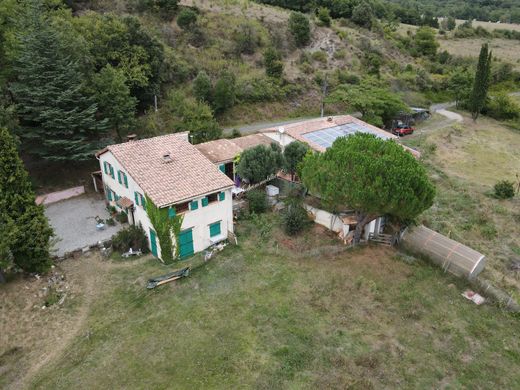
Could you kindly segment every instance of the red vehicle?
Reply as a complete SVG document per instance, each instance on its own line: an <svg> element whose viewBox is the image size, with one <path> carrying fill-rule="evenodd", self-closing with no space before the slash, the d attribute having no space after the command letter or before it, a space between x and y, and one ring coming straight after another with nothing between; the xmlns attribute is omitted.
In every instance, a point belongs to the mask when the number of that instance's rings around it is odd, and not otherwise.
<svg viewBox="0 0 520 390"><path fill-rule="evenodd" d="M412 126L404 124L405 123L399 123L401 124L397 124L395 128L392 131L393 134L400 136L408 135L413 133L415 129Z"/></svg>

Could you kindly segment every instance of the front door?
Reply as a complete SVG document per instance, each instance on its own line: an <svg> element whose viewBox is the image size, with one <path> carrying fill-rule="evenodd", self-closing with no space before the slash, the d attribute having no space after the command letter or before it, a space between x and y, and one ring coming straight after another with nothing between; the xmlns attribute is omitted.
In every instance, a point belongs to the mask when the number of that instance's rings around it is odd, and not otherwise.
<svg viewBox="0 0 520 390"><path fill-rule="evenodd" d="M179 235L179 244L180 246L179 251L179 255L181 259L191 256L194 252L193 239L192 229L186 229L188 230L181 231Z"/></svg>
<svg viewBox="0 0 520 390"><path fill-rule="evenodd" d="M157 248L156 233L154 230L150 229L150 234L151 250L152 254L156 257L158 257Z"/></svg>

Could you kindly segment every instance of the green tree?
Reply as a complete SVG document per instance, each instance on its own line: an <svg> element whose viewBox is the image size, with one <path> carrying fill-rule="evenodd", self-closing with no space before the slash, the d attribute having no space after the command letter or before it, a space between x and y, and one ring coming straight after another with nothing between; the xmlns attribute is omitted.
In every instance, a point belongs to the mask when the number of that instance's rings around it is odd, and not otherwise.
<svg viewBox="0 0 520 390"><path fill-rule="evenodd" d="M139 11L149 11L154 13L158 15L162 18L166 20L171 20L177 11L178 7L179 0L139 0Z"/></svg>
<svg viewBox="0 0 520 390"><path fill-rule="evenodd" d="M234 35L235 47L235 51L237 55L244 54L254 54L259 44L259 37L255 27L252 23L243 23L235 30Z"/></svg>
<svg viewBox="0 0 520 390"><path fill-rule="evenodd" d="M466 69L458 68L453 72L449 75L448 82L448 89L451 93L455 99L455 103L458 108L466 104L470 96L473 83L473 75Z"/></svg>
<svg viewBox="0 0 520 390"><path fill-rule="evenodd" d="M435 38L435 31L431 28L427 26L424 26L418 29L414 37L414 43L418 53L422 55L432 57L436 55L439 45Z"/></svg>
<svg viewBox="0 0 520 390"><path fill-rule="evenodd" d="M37 5L31 4L26 15L27 25L19 35L18 57L14 65L17 80L11 84L10 89L14 96L21 125L23 129L20 135L25 143L26 148L32 154L43 159L56 161L65 160L89 160L94 152L100 148L99 138L106 126L106 121L96 121L97 106L92 95L88 96L84 91L83 78L78 61L68 54L74 50L67 46L46 15Z"/></svg>
<svg viewBox="0 0 520 390"><path fill-rule="evenodd" d="M111 129L115 130L119 143L122 139L122 131L128 132L133 126L135 122L135 115L137 99L130 95L130 90L126 83L127 80L122 72L109 64L94 76L93 83L95 90L95 95L98 106L104 118L106 118Z"/></svg>
<svg viewBox="0 0 520 390"><path fill-rule="evenodd" d="M354 235L354 244L359 243L363 230L367 223L382 215L390 215L402 221L410 221L433 204L435 189L429 180L425 169L413 156L400 145L392 140L385 141L371 134L359 133L351 136L338 138L331 147L324 152L307 155L302 165L302 182L313 193L318 194L327 205L337 213L348 207L356 210L357 223Z"/></svg>
<svg viewBox="0 0 520 390"><path fill-rule="evenodd" d="M469 101L469 109L472 115L473 120L476 121L485 105L489 86L491 65L492 61L492 53L488 49L488 43L482 45L480 53L472 91Z"/></svg>
<svg viewBox="0 0 520 390"><path fill-rule="evenodd" d="M236 80L234 74L225 70L215 85L214 94L213 105L216 113L220 114L233 106L235 102L236 96Z"/></svg>
<svg viewBox="0 0 520 390"><path fill-rule="evenodd" d="M374 82L370 80L365 80L359 85L341 85L334 91L330 95L327 100L330 103L336 103L340 102L348 105L351 109L361 112L363 116L363 120L373 125L381 127L393 119L399 112L408 110L407 106L399 96L385 88L379 83Z"/></svg>
<svg viewBox="0 0 520 390"><path fill-rule="evenodd" d="M332 19L331 18L329 9L325 7L320 7L317 14L318 20L319 20L321 25L324 26L330 27Z"/></svg>
<svg viewBox="0 0 520 390"><path fill-rule="evenodd" d="M257 183L264 180L271 175L275 174L281 168L279 152L269 146L263 145L259 145L257 146L246 150L240 155L240 159L236 167L236 171L240 177L247 180L251 183Z"/></svg>
<svg viewBox="0 0 520 390"><path fill-rule="evenodd" d="M295 42L298 47L302 47L307 45L310 41L311 38L310 25L308 18L303 14L299 12L291 12L289 19L289 30L294 39Z"/></svg>
<svg viewBox="0 0 520 390"><path fill-rule="evenodd" d="M222 130L219 126L214 117L211 109L208 104L196 100L192 98L186 98L179 92L175 92L169 98L167 104L170 114L173 118L171 125L174 131L189 131L193 143L199 143L220 138L222 134Z"/></svg>
<svg viewBox="0 0 520 390"><path fill-rule="evenodd" d="M211 103L212 99L212 91L213 87L210 79L206 72L200 71L196 77L193 82L193 92L198 101L209 103Z"/></svg>
<svg viewBox="0 0 520 390"><path fill-rule="evenodd" d="M299 165L303 160L305 156L309 151L309 147L305 144L301 142L295 141L288 144L285 148L283 152L285 163L285 170L291 174L291 179L294 180L295 175L297 171Z"/></svg>
<svg viewBox="0 0 520 390"><path fill-rule="evenodd" d="M176 21L178 26L182 28L183 30L187 30L194 26L197 21L197 13L193 10L189 8L183 8L179 13Z"/></svg>
<svg viewBox="0 0 520 390"><path fill-rule="evenodd" d="M272 77L278 79L282 78L283 74L284 65L282 61L282 58L279 52L274 47L270 47L265 50L264 55L264 63L266 71L267 76Z"/></svg>
<svg viewBox="0 0 520 390"><path fill-rule="evenodd" d="M9 266L11 262L26 272L44 272L49 269L51 262L49 251L51 238L53 233L44 214L43 207L35 204L35 195L32 189L29 177L18 154L15 140L6 128L0 128L0 183L0 234L1 238L0 243L0 267Z"/></svg>
<svg viewBox="0 0 520 390"><path fill-rule="evenodd" d="M353 8L352 15L352 21L358 25L366 28L371 29L374 17L374 13L371 5L367 2L361 1L358 5Z"/></svg>

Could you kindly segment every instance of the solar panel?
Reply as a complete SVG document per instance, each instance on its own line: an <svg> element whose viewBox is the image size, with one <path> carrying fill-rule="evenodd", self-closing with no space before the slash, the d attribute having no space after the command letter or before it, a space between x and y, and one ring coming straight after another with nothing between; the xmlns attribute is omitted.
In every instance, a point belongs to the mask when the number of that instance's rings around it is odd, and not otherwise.
<svg viewBox="0 0 520 390"><path fill-rule="evenodd" d="M365 126L355 123L349 123L347 124L341 125L308 133L302 135L305 139L318 145L325 148L329 148L337 138L354 134L358 132L367 133L372 134L379 138L386 139L392 138L391 137L376 131L367 126Z"/></svg>

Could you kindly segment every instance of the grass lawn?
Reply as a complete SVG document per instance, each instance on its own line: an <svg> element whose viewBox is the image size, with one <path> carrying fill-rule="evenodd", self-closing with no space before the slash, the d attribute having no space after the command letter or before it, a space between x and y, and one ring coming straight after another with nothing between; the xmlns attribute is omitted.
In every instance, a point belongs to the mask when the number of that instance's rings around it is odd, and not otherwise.
<svg viewBox="0 0 520 390"><path fill-rule="evenodd" d="M492 306L477 306L459 296L466 284L420 261L406 261L392 249L371 247L345 252L335 239L316 226L295 240L287 237L275 226L276 216L267 215L238 225L239 247L229 247L210 262L195 270L190 278L150 291L143 289L147 278L165 272L164 268L152 260L123 264L119 262L104 270L99 287L101 292L90 308L82 329L58 357L44 367L34 378L31 388L224 388L289 388L455 388L518 388L520 384L520 330L517 319Z"/></svg>
<svg viewBox="0 0 520 390"><path fill-rule="evenodd" d="M492 197L493 185L500 180L508 180L515 181L515 174L520 173L520 132L489 118L481 117L475 124L467 114L461 112L465 119L461 125L447 126L424 125L424 131L402 139L404 143L415 147L423 152L423 159L431 177L437 188L437 195L433 207L422 215L421 221L434 229L476 249L487 256L487 264L483 276L520 300L520 274L510 270L509 265L520 245L520 196L507 200L499 200Z"/></svg>

